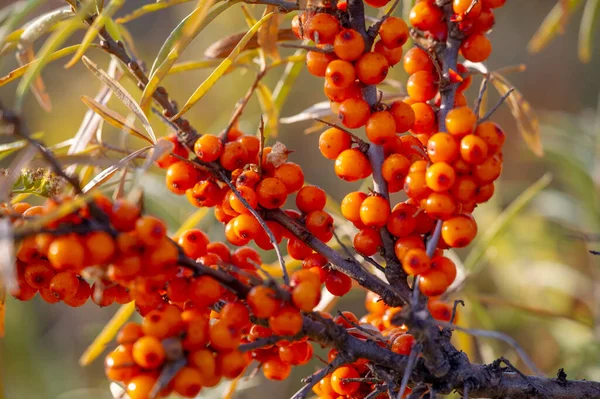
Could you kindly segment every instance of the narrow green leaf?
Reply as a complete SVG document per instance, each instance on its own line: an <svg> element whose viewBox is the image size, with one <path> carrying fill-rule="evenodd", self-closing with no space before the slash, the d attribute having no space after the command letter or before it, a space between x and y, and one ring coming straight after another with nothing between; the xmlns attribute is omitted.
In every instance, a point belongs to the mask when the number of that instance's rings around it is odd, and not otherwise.
<svg viewBox="0 0 600 399"><path fill-rule="evenodd" d="M568 17L580 4L582 0L566 0L566 9L560 0L548 14L534 35L530 40L528 44L528 50L533 53L537 53L547 46L550 41L560 32L564 23Z"/></svg>
<svg viewBox="0 0 600 399"><path fill-rule="evenodd" d="M273 95L269 88L260 81L257 85L257 94L262 111L262 112L266 117L265 131L264 135L266 140L271 137L277 137L279 132L279 111L276 107Z"/></svg>
<svg viewBox="0 0 600 399"><path fill-rule="evenodd" d="M279 113L281 112L283 105L287 99L296 80L299 75L304 68L304 63L291 60L287 64L285 69L273 92L275 106ZM292 57L303 57L305 60L306 50L301 49L296 51Z"/></svg>
<svg viewBox="0 0 600 399"><path fill-rule="evenodd" d="M81 98L84 103L107 122L117 128L129 134L146 141L151 144L154 142L151 139L139 131L133 126L130 125L124 117L101 103L87 96L82 96Z"/></svg>
<svg viewBox="0 0 600 399"><path fill-rule="evenodd" d="M100 31L108 22L112 17L124 4L125 0L112 0L94 20L94 21L87 31L76 54L73 57L65 66L65 68L69 68L76 64L90 46Z"/></svg>
<svg viewBox="0 0 600 399"><path fill-rule="evenodd" d="M123 40L122 30L120 26L117 24L115 22L112 18L110 18L106 20L105 25L105 29L114 40L121 41Z"/></svg>
<svg viewBox="0 0 600 399"><path fill-rule="evenodd" d="M261 18L244 36L240 42L236 46L228 57L224 59L221 63L202 84L201 84L187 101L178 114L171 119L177 119L194 106L223 75L233 63L247 43L257 31L263 23L269 20L275 13L270 13Z"/></svg>
<svg viewBox="0 0 600 399"><path fill-rule="evenodd" d="M122 17L116 19L116 24L123 24L129 22L145 15L151 13L165 9L173 6L192 1L193 0L166 0L163 1L145 5Z"/></svg>
<svg viewBox="0 0 600 399"><path fill-rule="evenodd" d="M496 218L485 230L476 241L464 262L465 270L473 272L480 262L497 237L507 229L518 214L543 190L549 185L552 180L552 175L548 173L543 176L523 192L500 214Z"/></svg>
<svg viewBox="0 0 600 399"><path fill-rule="evenodd" d="M3 47L8 35L15 27L19 25L24 18L44 2L44 0L31 0L27 1L17 1L2 9L6 12L8 16L0 28L0 48Z"/></svg>
<svg viewBox="0 0 600 399"><path fill-rule="evenodd" d="M583 12L579 31L578 54L581 62L588 63L591 59L593 40L594 23L596 20L600 11L600 0L587 0Z"/></svg>
<svg viewBox="0 0 600 399"><path fill-rule="evenodd" d="M85 194L86 193L103 183L112 177L116 172L130 163L134 159L145 152L151 149L153 146L148 146L135 151L122 159L116 164L104 170L94 177L82 190Z"/></svg>
<svg viewBox="0 0 600 399"><path fill-rule="evenodd" d="M116 97L118 97L125 105L140 121L149 135L152 143L156 143L156 137L148 119L136 101L126 90L123 86L85 56L83 56L82 60L87 67L104 83L112 90Z"/></svg>

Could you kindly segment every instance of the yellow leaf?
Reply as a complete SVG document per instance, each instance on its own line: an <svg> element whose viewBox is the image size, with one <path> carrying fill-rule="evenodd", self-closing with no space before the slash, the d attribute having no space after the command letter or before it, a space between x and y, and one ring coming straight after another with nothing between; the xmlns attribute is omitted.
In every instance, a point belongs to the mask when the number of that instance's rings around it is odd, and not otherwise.
<svg viewBox="0 0 600 399"><path fill-rule="evenodd" d="M135 310L135 302L131 302L121 306L111 319L105 326L89 347L85 351L79 360L79 364L82 366L87 366L97 358L104 350L107 344L111 342L117 334L119 330L129 319Z"/></svg>
<svg viewBox="0 0 600 399"><path fill-rule="evenodd" d="M145 5L122 17L118 18L115 22L119 24L123 24L129 22L149 13L157 11L176 5L192 1L193 0L164 0L166 1L157 2L150 4Z"/></svg>
<svg viewBox="0 0 600 399"><path fill-rule="evenodd" d="M581 62L588 63L591 59L594 24L600 11L600 0L587 0L583 12L579 32L578 53Z"/></svg>
<svg viewBox="0 0 600 399"><path fill-rule="evenodd" d="M125 0L112 0L94 20L94 21L87 31L77 52L70 61L66 64L65 68L69 68L76 64L81 58L85 52L90 46L100 31L112 17L124 4Z"/></svg>
<svg viewBox="0 0 600 399"><path fill-rule="evenodd" d="M205 207L199 209L191 215L184 221L176 232L173 236L175 238L180 236L185 231L193 228L199 224L208 213L209 208Z"/></svg>
<svg viewBox="0 0 600 399"><path fill-rule="evenodd" d="M257 42L261 49L272 59L276 61L280 59L280 57L277 45L279 29L280 24L282 20L282 15L276 15L272 18L259 29L257 33ZM265 9L263 16L269 13L277 12L277 6L268 5Z"/></svg>
<svg viewBox="0 0 600 399"><path fill-rule="evenodd" d="M173 117L172 120L179 118L196 104L220 78L228 70L247 43L251 39L262 24L269 20L274 14L272 13L266 15L259 20L244 36L232 51L230 55L221 62L221 63L201 85L196 90L181 109L178 114Z"/></svg>
<svg viewBox="0 0 600 399"><path fill-rule="evenodd" d="M580 4L581 0L566 0L557 3L548 14L528 44L528 50L533 53L536 53L542 50L557 34L562 32L562 29L568 17L574 10Z"/></svg>
<svg viewBox="0 0 600 399"><path fill-rule="evenodd" d="M151 144L152 144L152 140L134 127L128 124L124 117L88 96L82 96L81 99L87 106L109 123L115 127L129 134L144 140Z"/></svg>
<svg viewBox="0 0 600 399"><path fill-rule="evenodd" d="M260 82L259 81L256 88L257 90L257 94L262 111L262 113L266 116L265 139L266 140L270 137L277 137L279 130L279 112L275 105L273 95L267 86Z"/></svg>

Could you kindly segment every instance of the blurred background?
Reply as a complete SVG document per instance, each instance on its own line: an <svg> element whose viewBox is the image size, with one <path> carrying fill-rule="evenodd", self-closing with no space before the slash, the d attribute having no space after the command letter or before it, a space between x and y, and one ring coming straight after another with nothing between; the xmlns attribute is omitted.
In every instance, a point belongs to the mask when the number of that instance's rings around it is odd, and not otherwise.
<svg viewBox="0 0 600 399"><path fill-rule="evenodd" d="M589 249L600 249L600 203L597 190L600 177L599 149L600 39L594 45L591 62L583 65L576 56L580 13L574 14L562 33L539 54L529 54L526 45L556 1L548 0L511 1L496 13L497 24L490 37L495 50L487 63L490 70L525 63L527 70L506 76L534 107L540 119L545 156L538 158L527 148L508 109L502 106L493 119L504 127L508 137L504 153L505 167L493 200L474 211L480 227L480 240L456 254L470 275L465 285L450 298L465 300L466 307L460 310L461 326L497 330L512 335L547 375L554 375L561 366L571 378L600 380L600 258L588 254ZM100 309L92 303L76 310L35 300L25 303L7 298L6 337L0 341L0 376L7 399L97 399L112 398L100 358L83 369L77 360L115 311L118 305ZM54 144L74 136L87 109L80 99L81 94L94 97L101 85L81 63L69 70L63 69L66 59L49 64L42 73L54 105L51 113L44 112L30 95L23 111L32 132L43 131L46 144ZM295 151L289 159L303 165L307 182L325 187L336 201L359 185L341 182L333 173L333 164L317 154L318 133L304 134L310 122L281 126L278 139ZM255 77L252 72L236 71L222 78L186 116L197 130L216 134L225 127L236 102L242 97ZM164 40L179 21L193 9L194 1L139 18L126 25L134 38L138 56L150 66ZM148 211L167 220L172 231L194 211L184 199L173 196L164 189L161 171L153 170L143 178ZM202 59L205 48L224 36L247 29L238 5L222 14L187 48L180 61ZM300 378L313 372L320 364L316 362L295 370L289 379L280 383L267 382L261 376L240 382L235 398L288 397L300 386ZM503 355L527 371L506 343L456 334L457 345L476 362L489 362ZM280 115L289 117L324 99L321 80L302 72ZM210 72L210 68L171 75L163 82L172 97L182 104ZM335 307L364 315L364 292L357 289L345 296ZM261 109L254 97L242 117L240 127L248 133L255 133ZM211 213L200 224L216 239L222 236L222 228L216 225ZM17 81L0 88L0 102L12 105ZM105 69L110 58L97 49L89 49L86 55ZM0 75L4 76L18 65L11 53L2 59ZM151 1L130 0L117 16L123 15ZM59 0L48 0L35 13L42 13L65 4ZM204 397L221 397L228 384L200 394ZM272 89L283 71L281 67L264 80ZM394 68L389 77L402 82L407 78L401 67ZM474 101L480 81L476 78L468 94L469 101ZM156 117L152 122L159 135L168 133ZM110 106L126 115L119 100L111 100ZM128 80L124 84L137 99L140 93ZM80 30L68 43L74 44L84 36ZM258 18L263 8L250 8ZM490 105L497 101L496 94L489 94ZM131 149L141 144L128 138ZM8 166L7 159L0 161L0 167ZM0 8L12 2L0 0Z"/></svg>

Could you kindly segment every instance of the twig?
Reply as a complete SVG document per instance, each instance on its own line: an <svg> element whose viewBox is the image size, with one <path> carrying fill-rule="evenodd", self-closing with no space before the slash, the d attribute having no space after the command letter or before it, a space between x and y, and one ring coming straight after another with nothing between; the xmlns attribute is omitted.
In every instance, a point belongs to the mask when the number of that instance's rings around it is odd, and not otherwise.
<svg viewBox="0 0 600 399"><path fill-rule="evenodd" d="M359 146L362 152L366 152L367 151L369 147L369 143L366 142L356 135L350 131L339 125L319 118L314 118L315 121L319 122L342 131L351 136L354 140Z"/></svg>
<svg viewBox="0 0 600 399"><path fill-rule="evenodd" d="M333 234L334 237L339 246L341 247L348 256L348 257L353 258L354 256L352 252L350 250L342 241L337 233L337 232L334 227L332 230Z"/></svg>
<svg viewBox="0 0 600 399"><path fill-rule="evenodd" d="M434 253L436 250L440 239L442 226L443 223L442 220L438 220L435 227L434 231L432 235L429 239L426 246L426 252L429 257L432 258Z"/></svg>
<svg viewBox="0 0 600 399"><path fill-rule="evenodd" d="M514 91L516 89L513 87L508 90L508 92L503 95L495 106L486 113L478 122L479 123L483 122L489 119L498 109Z"/></svg>
<svg viewBox="0 0 600 399"><path fill-rule="evenodd" d="M370 257L360 254L359 254L366 262L372 265L378 270L385 273L385 268Z"/></svg>
<svg viewBox="0 0 600 399"><path fill-rule="evenodd" d="M333 361L323 368L310 376L301 381L306 384L298 391L293 395L291 399L304 399L308 395L312 388L328 374L347 362L342 356L337 356Z"/></svg>
<svg viewBox="0 0 600 399"><path fill-rule="evenodd" d="M479 112L482 102L483 102L483 98L487 89L487 86L489 81L489 77L488 75L484 75L483 81L482 81L477 100L473 111L475 115L479 116Z"/></svg>
<svg viewBox="0 0 600 399"><path fill-rule="evenodd" d="M398 391L397 399L402 399L407 387L412 372L415 365L415 361L420 350L419 345L417 344L411 348L407 363L406 368L402 377L400 388L399 393Z"/></svg>
<svg viewBox="0 0 600 399"><path fill-rule="evenodd" d="M307 45L291 43L279 43L278 45L279 47L288 48L304 49L312 52L316 52L325 54L329 54L333 53L333 48L331 45L327 45L323 47L319 47Z"/></svg>
<svg viewBox="0 0 600 399"><path fill-rule="evenodd" d="M422 45L417 41L416 42L415 40L414 45L424 51L432 62L436 71L438 75L438 79L440 83L443 82L444 78L444 73L442 69L439 64L439 60L435 57L433 55L427 48Z"/></svg>
<svg viewBox="0 0 600 399"><path fill-rule="evenodd" d="M387 387L384 385L386 384L380 384L376 386L373 391L363 398L366 399L374 399L378 397L379 395L387 390Z"/></svg>
<svg viewBox="0 0 600 399"><path fill-rule="evenodd" d="M465 304L463 300L455 300L453 306L451 317L449 322L452 324L454 323L456 316L457 312L457 308L460 303L464 308Z"/></svg>

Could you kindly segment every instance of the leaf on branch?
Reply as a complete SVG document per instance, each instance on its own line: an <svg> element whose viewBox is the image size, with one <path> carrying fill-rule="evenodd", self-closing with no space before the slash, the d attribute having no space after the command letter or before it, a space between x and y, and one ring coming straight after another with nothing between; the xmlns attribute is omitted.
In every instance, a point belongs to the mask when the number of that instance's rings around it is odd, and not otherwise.
<svg viewBox="0 0 600 399"><path fill-rule="evenodd" d="M287 98L297 78L304 68L305 66L304 62L306 58L306 50L300 49L295 52L293 56L289 57L284 61L287 62L286 67L273 92L273 95L276 109L280 113ZM279 61L283 62L284 60Z"/></svg>
<svg viewBox="0 0 600 399"><path fill-rule="evenodd" d="M204 53L204 56L210 59L218 59L227 57L239 43L246 33L239 33L237 34L233 34L222 39L216 42L207 48ZM278 42L297 40L291 29L283 29L278 31L275 40L275 44ZM248 42L242 51L258 49L262 46L259 43L258 37L253 37Z"/></svg>
<svg viewBox="0 0 600 399"><path fill-rule="evenodd" d="M109 167L101 172L92 179L82 190L85 194L91 190L100 185L112 177L116 172L130 163L131 161L152 148L152 146L148 146L137 150L123 158L115 165Z"/></svg>
<svg viewBox="0 0 600 399"><path fill-rule="evenodd" d="M9 198L10 193L13 186L20 176L21 170L25 169L37 153L37 149L33 146L27 146L25 150L20 153L12 162L8 169L8 173L0 175L0 202L6 202Z"/></svg>
<svg viewBox="0 0 600 399"><path fill-rule="evenodd" d="M261 26L271 18L275 14L271 13L261 18L244 36L232 51L227 58L222 61L221 63L202 84L201 84L187 101L178 114L173 117L172 120L177 119L194 106L224 74L228 70L247 43L254 35Z"/></svg>
<svg viewBox="0 0 600 399"><path fill-rule="evenodd" d="M279 40L279 26L283 19L282 15L278 14L273 17L258 30L257 35L257 42L259 46L265 53L265 54L275 61L280 59L277 43ZM272 13L276 13L278 10L278 6L268 5L264 11L263 16Z"/></svg>
<svg viewBox="0 0 600 399"><path fill-rule="evenodd" d="M273 95L267 86L258 81L257 88L257 94L262 112L266 117L266 122L264 135L266 140L270 137L277 137L279 132L279 113L274 102Z"/></svg>
<svg viewBox="0 0 600 399"><path fill-rule="evenodd" d="M133 126L129 125L128 121L121 115L105 106L105 105L87 96L82 96L81 98L84 103L92 110L113 126L131 135L146 141L151 144L153 143L152 139L148 137Z"/></svg>
<svg viewBox="0 0 600 399"><path fill-rule="evenodd" d="M277 168L287 161L290 152L284 144L280 142L276 142L272 147L271 153L267 154L266 161L271 164L276 168Z"/></svg>
<svg viewBox="0 0 600 399"><path fill-rule="evenodd" d="M65 68L70 68L78 62L100 32L112 17L124 4L125 0L112 0L94 20L94 21L87 31L76 54L73 57L65 66Z"/></svg>
<svg viewBox="0 0 600 399"><path fill-rule="evenodd" d="M8 5L0 10L2 14L2 25L0 28L0 48L4 47L4 44L8 41L15 41L19 39L24 29L20 29L18 35L14 35L15 32L10 33L15 27L19 25L24 18L44 2L43 0L30 0L32 1L21 0ZM10 40L9 40L9 36L11 36Z"/></svg>
<svg viewBox="0 0 600 399"><path fill-rule="evenodd" d="M594 23L597 19L600 12L600 0L587 0L584 8L580 25L579 35L578 52L580 61L586 63L590 62L592 50L593 42Z"/></svg>
<svg viewBox="0 0 600 399"><path fill-rule="evenodd" d="M518 130L529 148L536 156L540 157L544 155L543 146L541 140L541 133L539 121L537 114L531 105L524 97L520 91L516 90L512 84L502 75L497 72L491 72L491 82L502 97L511 90L515 90L506 98L506 103L516 121Z"/></svg>
<svg viewBox="0 0 600 399"><path fill-rule="evenodd" d="M92 363L104 350L107 344L112 341L120 329L129 319L135 311L135 302L131 302L121 306L108 323L107 323L99 334L85 351L78 361L81 366L86 366Z"/></svg>
<svg viewBox="0 0 600 399"><path fill-rule="evenodd" d="M193 0L166 0L164 1L156 2L151 4L147 4L141 7L122 17L116 19L116 24L123 24L129 22L145 15L151 13L165 9L179 4L186 3Z"/></svg>
<svg viewBox="0 0 600 399"><path fill-rule="evenodd" d="M550 41L559 33L563 33L563 28L568 18L580 4L582 0L565 0L557 3L548 14L528 44L528 50L533 53L537 53L547 46Z"/></svg>

